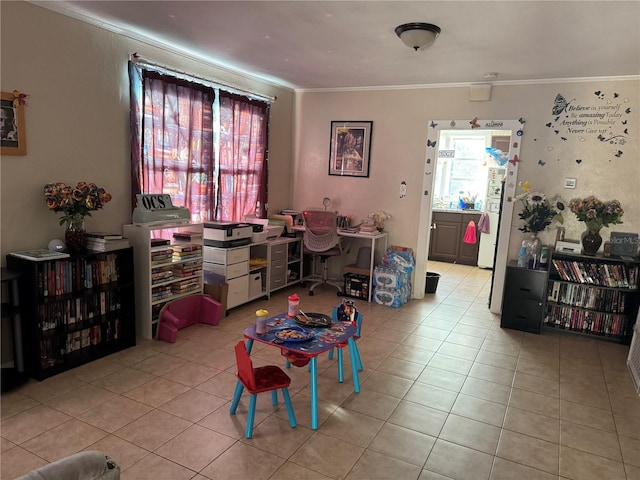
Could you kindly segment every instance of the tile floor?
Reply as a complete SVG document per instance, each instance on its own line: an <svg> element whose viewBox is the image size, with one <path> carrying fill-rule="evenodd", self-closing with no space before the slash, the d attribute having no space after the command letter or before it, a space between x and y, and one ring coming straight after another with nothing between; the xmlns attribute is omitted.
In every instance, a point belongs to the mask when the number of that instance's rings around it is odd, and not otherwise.
<svg viewBox="0 0 640 480"><path fill-rule="evenodd" d="M350 376L341 385L337 381L336 364L323 356L319 363L320 429L310 430L308 370L291 368L291 391L299 427L290 429L284 407L271 407L269 394L259 396L253 440L244 439L247 400L245 395L235 418L227 413L235 384L233 345L241 338L240 331L254 320L253 311L262 306L275 313L286 310L286 296L300 287L283 291L266 301L257 301L231 311L218 327L199 325L180 331L176 344L141 340L137 346L41 382L32 381L1 396L1 479L11 479L56 459L87 449L105 451L121 465L123 480L242 479L420 479L494 480L517 479L640 479L640 400L634 391L625 364L628 347L569 335L533 335L499 328L499 319L486 309L491 272L470 267L430 262L428 269L442 274L436 293L396 309L357 301L364 316L363 338L358 342L364 365L360 394L354 394ZM340 301L329 287L312 296L302 295L301 305L306 311L327 312ZM256 344L253 354L255 364L284 363L277 349Z"/></svg>

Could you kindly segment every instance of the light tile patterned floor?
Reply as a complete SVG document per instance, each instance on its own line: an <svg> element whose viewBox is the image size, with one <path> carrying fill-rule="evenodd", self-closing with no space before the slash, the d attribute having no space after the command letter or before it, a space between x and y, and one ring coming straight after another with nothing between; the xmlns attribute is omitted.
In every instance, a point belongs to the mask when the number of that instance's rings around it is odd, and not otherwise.
<svg viewBox="0 0 640 480"><path fill-rule="evenodd" d="M486 309L491 272L477 268L431 262L428 269L442 274L436 293L396 309L356 301L364 316L363 338L358 342L364 365L361 394L354 394L350 374L341 385L337 380L336 364L323 356L319 363L320 429L310 430L308 375L306 368L288 370L293 380L290 388L299 427L290 429L284 407L271 407L269 394L259 396L253 440L244 439L247 401L244 396L235 418L227 413L235 384L233 345L241 338L241 330L254 321L254 310L264 307L274 313L286 311L287 296L294 291L301 293L301 305L307 312L329 312L340 300L333 289L321 289L311 298L299 287L282 291L267 301L257 301L231 311L218 327L198 325L179 332L177 344L141 340L137 346L41 382L32 381L1 396L1 479L12 479L46 463L82 450L104 450L121 465L123 480L240 479L358 479L429 480L584 479L640 480L640 404L625 366L628 347L569 335L533 335L499 328L499 319ZM272 347L256 345L252 356L257 364L284 364L280 353Z"/></svg>

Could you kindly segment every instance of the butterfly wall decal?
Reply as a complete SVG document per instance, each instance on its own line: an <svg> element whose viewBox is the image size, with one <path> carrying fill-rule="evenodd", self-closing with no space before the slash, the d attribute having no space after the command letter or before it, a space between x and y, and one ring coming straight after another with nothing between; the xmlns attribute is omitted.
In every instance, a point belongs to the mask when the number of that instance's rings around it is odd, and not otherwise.
<svg viewBox="0 0 640 480"><path fill-rule="evenodd" d="M567 141L567 138L562 136L560 137L562 141Z"/></svg>
<svg viewBox="0 0 640 480"><path fill-rule="evenodd" d="M619 96L619 94L614 92L614 98L618 98Z"/></svg>
<svg viewBox="0 0 640 480"><path fill-rule="evenodd" d="M559 115L566 110L569 105L571 102L566 100L564 96L558 93L554 101L554 105L552 108L552 113L554 116Z"/></svg>
<svg viewBox="0 0 640 480"><path fill-rule="evenodd" d="M470 124L472 129L476 128L480 128L481 126L481 125L477 123L478 118L476 117L475 117L469 122Z"/></svg>
<svg viewBox="0 0 640 480"><path fill-rule="evenodd" d="M431 121L430 126L431 128L435 128L438 124L433 121Z"/></svg>
<svg viewBox="0 0 640 480"><path fill-rule="evenodd" d="M628 107L625 111L626 115L627 114L631 113L631 109L629 108Z"/></svg>
<svg viewBox="0 0 640 480"><path fill-rule="evenodd" d="M508 161L511 163L515 166L520 161L518 157L518 155L514 155L514 157Z"/></svg>
<svg viewBox="0 0 640 480"><path fill-rule="evenodd" d="M599 90L595 92L594 91L594 95L595 95L600 99L604 98L604 96L600 90Z"/></svg>
<svg viewBox="0 0 640 480"><path fill-rule="evenodd" d="M623 152L619 150L618 150L616 154L615 152L615 157L620 158L623 154Z"/></svg>
<svg viewBox="0 0 640 480"><path fill-rule="evenodd" d="M427 140L427 146L430 147L435 147L436 145L436 141L433 141Z"/></svg>
<svg viewBox="0 0 640 480"><path fill-rule="evenodd" d="M626 125L628 121L627 120L623 120L621 123L624 125Z"/></svg>
<svg viewBox="0 0 640 480"><path fill-rule="evenodd" d="M538 164L541 166L543 166L547 163L542 160L538 160Z"/></svg>
<svg viewBox="0 0 640 480"><path fill-rule="evenodd" d="M524 117L520 117L518 120L520 124L524 124L525 122L526 121L522 118Z"/></svg>
<svg viewBox="0 0 640 480"><path fill-rule="evenodd" d="M550 122L544 125L549 128L553 127L552 126L552 123Z"/></svg>

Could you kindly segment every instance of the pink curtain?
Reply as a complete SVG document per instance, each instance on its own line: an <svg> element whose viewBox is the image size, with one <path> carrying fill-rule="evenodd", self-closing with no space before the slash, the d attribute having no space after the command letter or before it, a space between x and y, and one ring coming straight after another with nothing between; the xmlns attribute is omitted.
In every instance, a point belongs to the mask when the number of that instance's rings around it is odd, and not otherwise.
<svg viewBox="0 0 640 480"><path fill-rule="evenodd" d="M266 218L267 180L268 176L267 149L269 105L264 102L251 100L245 97L220 91L220 147L219 170L219 190L217 219L227 221L243 221L246 214L254 214L260 218Z"/></svg>
<svg viewBox="0 0 640 480"><path fill-rule="evenodd" d="M190 208L192 221L199 222L212 220L215 206L215 184L213 180L213 172L215 168L215 157L213 145L213 103L215 96L213 89L199 84L171 77L152 71L142 70L143 98L141 168L134 169L138 175L137 184L141 193L162 193L170 195L174 205Z"/></svg>

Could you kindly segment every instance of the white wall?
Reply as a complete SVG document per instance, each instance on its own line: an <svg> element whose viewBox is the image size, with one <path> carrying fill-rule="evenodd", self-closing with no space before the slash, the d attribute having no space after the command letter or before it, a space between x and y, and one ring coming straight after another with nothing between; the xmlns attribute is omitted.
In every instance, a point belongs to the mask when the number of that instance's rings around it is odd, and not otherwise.
<svg viewBox="0 0 640 480"><path fill-rule="evenodd" d="M293 204L295 208L319 205L322 198L329 195L340 214L354 214L359 221L372 211L385 210L394 216L387 224L391 244L417 248L418 236L427 234L418 230L428 124L431 119L524 119L520 161L517 182L529 180L535 190L549 195L560 194L567 199L593 194L604 200L619 199L625 211L623 223L601 231L606 240L611 231L640 232L640 154L638 150L640 82L638 78L532 85L494 85L491 102L469 102L469 87L337 92L306 92L297 94ZM370 178L337 177L327 175L331 120L373 120ZM563 116L588 112L599 112L598 107L620 104L619 111L630 110L619 117L608 117L614 124L597 127L614 134L620 134L625 145L599 141L594 132L571 133L562 122L570 119ZM512 224L509 257L515 258L522 239L516 204ZM563 113L557 121L552 112L556 96L559 92L574 107L588 108ZM567 212L565 225L568 238L578 238L585 227ZM556 234L554 229L541 234L542 241L553 245ZM566 177L577 178L576 190L563 189ZM407 182L407 196L400 199L399 188L401 181ZM595 91L603 92L604 98L597 98ZM615 156L618 150L624 151L620 157Z"/></svg>
<svg viewBox="0 0 640 480"><path fill-rule="evenodd" d="M29 94L25 111L28 152L26 156L3 156L1 163L1 252L3 266L7 252L35 248L46 248L50 239L63 237L63 228L58 223L59 214L50 211L45 207L42 189L46 183L59 181L74 184L80 181L95 182L113 195L113 201L87 219L86 225L89 230L121 231L121 225L131 223L130 188L129 104L128 58L133 51L155 62L216 81L278 98L271 108L270 143L270 204L273 210L286 207L290 201L289 172L292 138L293 92L271 86L220 70L24 2L1 2L1 87L4 92L16 90Z"/></svg>

